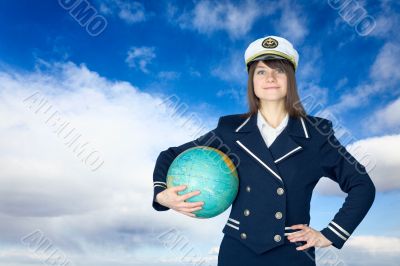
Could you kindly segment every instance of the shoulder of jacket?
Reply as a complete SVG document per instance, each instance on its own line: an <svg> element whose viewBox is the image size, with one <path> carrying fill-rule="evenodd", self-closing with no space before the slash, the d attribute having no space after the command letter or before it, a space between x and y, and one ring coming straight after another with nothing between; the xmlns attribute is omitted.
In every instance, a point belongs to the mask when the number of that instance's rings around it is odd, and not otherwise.
<svg viewBox="0 0 400 266"><path fill-rule="evenodd" d="M246 117L246 113L242 113L238 114L234 114L222 116L219 119L218 123L218 127L224 128L227 129L235 129L241 125L248 117L247 115Z"/></svg>
<svg viewBox="0 0 400 266"><path fill-rule="evenodd" d="M333 125L331 120L317 116L307 115L305 119L309 127L318 135L323 135L325 136L330 134L333 130Z"/></svg>
<svg viewBox="0 0 400 266"><path fill-rule="evenodd" d="M328 119L316 116L308 115L307 114L306 119L307 121L312 124L317 126L322 124L323 125L328 125L328 124L332 125L332 121Z"/></svg>

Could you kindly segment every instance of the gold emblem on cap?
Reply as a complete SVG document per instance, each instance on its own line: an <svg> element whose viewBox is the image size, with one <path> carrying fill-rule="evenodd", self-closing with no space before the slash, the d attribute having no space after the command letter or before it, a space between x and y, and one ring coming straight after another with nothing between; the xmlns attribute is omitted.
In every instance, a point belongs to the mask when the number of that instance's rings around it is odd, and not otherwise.
<svg viewBox="0 0 400 266"><path fill-rule="evenodd" d="M266 38L262 43L262 45L264 48L268 48L270 49L274 48L278 46L278 41L276 39L270 37Z"/></svg>

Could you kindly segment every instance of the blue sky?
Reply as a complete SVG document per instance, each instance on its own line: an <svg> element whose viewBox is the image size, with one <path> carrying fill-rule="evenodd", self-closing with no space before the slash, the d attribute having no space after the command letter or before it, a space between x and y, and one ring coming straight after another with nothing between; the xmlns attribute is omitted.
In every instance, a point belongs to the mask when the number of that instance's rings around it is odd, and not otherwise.
<svg viewBox="0 0 400 266"><path fill-rule="evenodd" d="M245 17L244 22L240 22L240 13L225 14L222 2L215 7L211 4L198 4L199 8L214 10L215 18L204 21L202 15L192 20L195 4L188 1L147 1L138 7L131 3L131 16L121 18L121 10L125 7L122 1L95 1L91 3L107 22L107 26L99 36L93 37L56 1L42 1L38 3L30 1L1 1L1 36L5 36L0 45L2 62L30 70L34 69L38 59L50 61L68 60L78 64L83 63L90 69L112 80L124 80L133 83L144 91L154 93L174 93L197 106L207 103L218 115L241 112L246 108L243 100L246 77L243 61L244 50L251 41L265 35L281 35L291 40L300 52L300 61L298 77L299 87L303 95L312 90L317 90L328 106L343 103L338 111L343 125L348 127L360 137L372 136L359 127L361 117L367 117L398 96L399 92L393 89L396 85L378 84L384 93L375 93L373 98L366 98L369 108L349 108L340 97L345 97L361 86L373 83L371 69L384 45L396 42L392 38L395 28L393 22L381 22L383 27L375 26L367 36L360 36L356 31L356 25L352 26L341 17L340 10L335 10L326 2L317 1L306 6L301 2L277 4L273 2L233 2L228 5L250 10L265 9L270 15L255 11L252 17ZM396 13L397 4L393 1L358 1L359 5L364 7L368 15L378 20L384 8L380 5L385 5L391 15ZM130 64L126 62L128 51L136 50L138 54ZM228 15L236 21L233 26L226 22ZM293 12L291 7L306 13Z"/></svg>
<svg viewBox="0 0 400 266"><path fill-rule="evenodd" d="M161 150L193 139L197 122L182 123L196 113L205 130L213 128L221 115L247 112L246 97L247 78L244 62L244 51L252 40L268 35L282 35L293 43L300 55L299 66L296 75L301 98L314 97L315 102L307 108L308 113L333 120L337 135L349 149L362 150L356 157L361 160L366 153L376 162L369 169L378 191L374 205L345 248L337 254L349 265L361 265L353 258L363 253L364 265L395 265L400 253L400 181L398 174L400 168L400 73L397 69L400 58L400 5L395 1L348 1L359 13L354 13L347 7L334 6L331 1L264 1L258 0L236 1L144 1L110 0L76 1L92 6L95 15L106 26L96 35L86 26L81 26L73 11L62 5L72 1L50 1L6 0L0 2L0 85L1 149L0 198L0 231L5 236L0 242L4 251L0 256L0 265L23 265L27 263L41 263L46 254L34 258L35 253L24 245L20 238L39 229L77 265L100 265L97 256L102 258L102 265L125 265L139 259L143 265L176 265L178 255L154 240L154 235L171 228L179 229L188 238L199 253L214 265L226 213L217 218L201 223L172 212L156 214L151 208L151 175L157 155ZM60 120L74 124L78 130L102 156L105 162L100 171L90 171L88 165L83 165L52 130L45 115L33 112L36 102L27 105L27 98L37 93L61 113ZM332 219L346 196L330 180L321 180L312 199L311 224L320 230ZM181 113L179 119L171 119L169 107L163 101L172 95L179 97L179 103L189 107L188 112ZM210 233L203 237L196 229L203 225Z"/></svg>

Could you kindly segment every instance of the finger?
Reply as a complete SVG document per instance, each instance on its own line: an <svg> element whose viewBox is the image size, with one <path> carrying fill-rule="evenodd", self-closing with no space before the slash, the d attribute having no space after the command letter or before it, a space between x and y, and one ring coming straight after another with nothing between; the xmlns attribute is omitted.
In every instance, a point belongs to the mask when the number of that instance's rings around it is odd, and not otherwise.
<svg viewBox="0 0 400 266"><path fill-rule="evenodd" d="M183 202L179 204L179 207L184 208L192 208L202 206L204 205L204 202L200 201L198 202Z"/></svg>
<svg viewBox="0 0 400 266"><path fill-rule="evenodd" d="M303 229L308 228L307 224L295 224L297 225L293 225L289 228L294 229Z"/></svg>
<svg viewBox="0 0 400 266"><path fill-rule="evenodd" d="M170 189L175 192L181 191L185 189L186 189L187 186L185 185L178 185L180 186L175 186Z"/></svg>
<svg viewBox="0 0 400 266"><path fill-rule="evenodd" d="M184 201L192 197L200 194L201 192L198 190L190 192L189 192L185 194L180 196L180 198Z"/></svg>
<svg viewBox="0 0 400 266"><path fill-rule="evenodd" d="M304 250L309 248L313 246L311 243L312 242L307 242L306 244L299 247L296 247L296 250L300 250L298 251L303 250Z"/></svg>
<svg viewBox="0 0 400 266"><path fill-rule="evenodd" d="M306 242L310 239L308 237L299 237L295 238L289 240L292 242L297 242L304 241Z"/></svg>
<svg viewBox="0 0 400 266"><path fill-rule="evenodd" d="M192 213L181 211L177 211L185 215L192 217L196 217L196 215Z"/></svg>
<svg viewBox="0 0 400 266"><path fill-rule="evenodd" d="M298 231L294 233L291 233L290 236L289 234L287 238L290 240L296 239L300 237L304 236L304 231Z"/></svg>
<svg viewBox="0 0 400 266"><path fill-rule="evenodd" d="M177 211L180 213L190 217L195 217L195 215L194 214L182 211Z"/></svg>
<svg viewBox="0 0 400 266"><path fill-rule="evenodd" d="M196 207L192 208L183 208L179 210L186 212L191 212L189 213L202 209L202 207Z"/></svg>
<svg viewBox="0 0 400 266"><path fill-rule="evenodd" d="M292 235L290 236L288 236L288 239L292 242L294 242L299 241L297 240L301 238L297 235L298 236Z"/></svg>
<svg viewBox="0 0 400 266"><path fill-rule="evenodd" d="M310 232L305 230L301 230L290 234L288 237L288 239L297 238L302 237L309 233Z"/></svg>
<svg viewBox="0 0 400 266"><path fill-rule="evenodd" d="M301 231L302 233L294 237L292 236L289 238L287 238L291 241L307 241L309 240L317 237L315 233L311 230L307 230L309 231Z"/></svg>

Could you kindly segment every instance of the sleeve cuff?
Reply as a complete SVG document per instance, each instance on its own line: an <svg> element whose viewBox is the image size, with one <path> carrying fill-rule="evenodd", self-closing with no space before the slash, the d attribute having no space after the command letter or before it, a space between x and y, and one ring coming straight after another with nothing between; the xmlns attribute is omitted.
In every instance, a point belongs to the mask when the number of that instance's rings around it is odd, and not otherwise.
<svg viewBox="0 0 400 266"><path fill-rule="evenodd" d="M156 202L156 195L167 188L165 183L163 182L154 182L153 186L154 188L154 192L152 206L156 211L164 211L169 210L169 208L165 206L160 204L161 203Z"/></svg>
<svg viewBox="0 0 400 266"><path fill-rule="evenodd" d="M344 229L339 225L333 221L331 221L327 227L320 231L326 238L332 242L332 245L338 249L341 249L350 236L350 233Z"/></svg>

